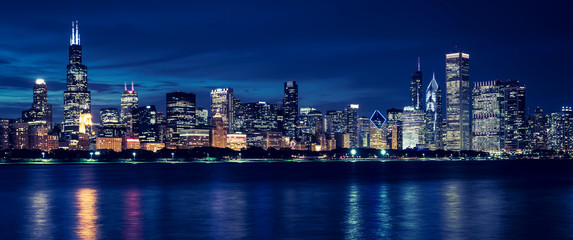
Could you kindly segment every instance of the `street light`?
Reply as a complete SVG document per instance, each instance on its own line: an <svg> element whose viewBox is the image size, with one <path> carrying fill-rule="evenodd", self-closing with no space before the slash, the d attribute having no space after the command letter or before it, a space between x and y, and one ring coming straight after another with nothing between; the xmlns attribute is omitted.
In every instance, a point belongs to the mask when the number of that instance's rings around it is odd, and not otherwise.
<svg viewBox="0 0 573 240"><path fill-rule="evenodd" d="M42 158L45 158L45 152L42 152Z"/></svg>
<svg viewBox="0 0 573 240"><path fill-rule="evenodd" d="M93 154L95 153L91 152L90 153L90 159L94 158L93 157Z"/></svg>
<svg viewBox="0 0 573 240"><path fill-rule="evenodd" d="M357 151L355 150L357 149L352 149L351 152L352 157L354 158L354 156L355 156Z"/></svg>
<svg viewBox="0 0 573 240"><path fill-rule="evenodd" d="M133 152L133 160L135 160L136 154L137 153Z"/></svg>

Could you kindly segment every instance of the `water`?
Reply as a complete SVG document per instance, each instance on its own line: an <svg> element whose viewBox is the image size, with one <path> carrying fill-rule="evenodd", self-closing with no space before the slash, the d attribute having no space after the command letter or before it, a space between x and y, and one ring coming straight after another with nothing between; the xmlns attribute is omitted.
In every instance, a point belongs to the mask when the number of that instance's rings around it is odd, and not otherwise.
<svg viewBox="0 0 573 240"><path fill-rule="evenodd" d="M486 162L395 162L251 163L177 164L27 165L0 165L0 239L562 239L573 238L573 162L559 161L490 161Z"/></svg>

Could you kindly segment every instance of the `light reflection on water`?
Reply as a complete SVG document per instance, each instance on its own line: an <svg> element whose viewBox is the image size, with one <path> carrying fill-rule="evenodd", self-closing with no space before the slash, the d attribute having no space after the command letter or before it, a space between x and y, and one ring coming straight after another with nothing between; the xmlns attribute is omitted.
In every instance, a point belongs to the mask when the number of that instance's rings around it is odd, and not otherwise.
<svg viewBox="0 0 573 240"><path fill-rule="evenodd" d="M98 213L96 208L97 200L97 190L93 189L86 188L82 188L77 191L76 196L77 215L76 236L78 239L87 240L97 239L98 231L96 224L98 219Z"/></svg>
<svg viewBox="0 0 573 240"><path fill-rule="evenodd" d="M157 165L57 166L3 166L0 170L0 181L13 183L0 186L0 209L4 213L0 218L0 239L101 239L106 238L137 239L401 239L519 239L530 236L557 239L571 237L573 230L573 218L566 214L573 212L573 165L558 165L547 174L535 167L525 172L512 165L471 165L447 163L317 163L261 164ZM524 228L534 233L514 235Z"/></svg>

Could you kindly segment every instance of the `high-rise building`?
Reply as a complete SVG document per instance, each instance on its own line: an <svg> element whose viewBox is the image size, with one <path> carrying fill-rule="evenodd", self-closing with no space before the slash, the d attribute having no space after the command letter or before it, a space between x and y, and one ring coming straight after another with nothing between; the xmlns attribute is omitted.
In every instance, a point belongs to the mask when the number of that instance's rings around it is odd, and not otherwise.
<svg viewBox="0 0 573 240"><path fill-rule="evenodd" d="M157 118L157 113L155 105L149 105L140 107L133 111L133 117L135 122L134 125L134 129L136 129L141 143L150 142L159 142L159 124Z"/></svg>
<svg viewBox="0 0 573 240"><path fill-rule="evenodd" d="M362 117L358 118L358 147L361 148L370 148L370 127L372 123L371 122L369 118L365 117Z"/></svg>
<svg viewBox="0 0 573 240"><path fill-rule="evenodd" d="M346 124L346 131L349 135L350 147L354 148L358 147L358 120L359 104L350 104L345 108Z"/></svg>
<svg viewBox="0 0 573 240"><path fill-rule="evenodd" d="M196 116L197 122L196 124L197 128L207 128L209 125L209 110L201 107L197 107L196 110Z"/></svg>
<svg viewBox="0 0 573 240"><path fill-rule="evenodd" d="M130 133L135 133L138 131L134 127L136 121L133 117L133 113L138 107L138 93L134 90L134 86L133 81L131 85L131 90L128 90L125 82L124 85L124 91L121 95L121 108L120 117L121 123L125 125L127 129Z"/></svg>
<svg viewBox="0 0 573 240"><path fill-rule="evenodd" d="M442 147L442 132L442 100L441 89L437 83L435 77L434 73L431 81L426 90L425 105L425 117L424 140L425 144L434 148L441 149Z"/></svg>
<svg viewBox="0 0 573 240"><path fill-rule="evenodd" d="M259 101L261 102L248 103L244 104L244 114L243 131L246 133L259 132L278 131L277 112L277 105L273 104L268 104L265 102Z"/></svg>
<svg viewBox="0 0 573 240"><path fill-rule="evenodd" d="M100 125L98 129L98 136L101 137L116 138L121 137L125 134L126 130L126 126L120 123L119 113L117 108L101 108L100 111Z"/></svg>
<svg viewBox="0 0 573 240"><path fill-rule="evenodd" d="M346 123L345 112L340 110L331 110L326 112L325 117L325 132L328 133L342 133L346 132Z"/></svg>
<svg viewBox="0 0 573 240"><path fill-rule="evenodd" d="M388 118L386 126L387 141L387 145L392 149L402 149L402 118L403 110L394 108L392 108L387 110L387 118Z"/></svg>
<svg viewBox="0 0 573 240"><path fill-rule="evenodd" d="M64 92L64 121L63 125L65 133L75 133L79 132L80 118L82 114L91 114L91 93L88 89L87 68L82 62L82 48L80 44L80 38L77 21L72 22L72 33L70 38L69 55L69 63L67 66L67 88Z"/></svg>
<svg viewBox="0 0 573 240"><path fill-rule="evenodd" d="M469 54L460 51L455 53L446 54L446 131L445 148L448 150L469 150L471 141L470 120L470 100L471 94L470 90L469 67Z"/></svg>
<svg viewBox="0 0 573 240"><path fill-rule="evenodd" d="M537 107L534 113L528 117L528 127L527 134L528 138L527 142L530 150L548 150L548 133L549 129L548 122L548 118L547 114L543 113L543 110L539 107Z"/></svg>
<svg viewBox="0 0 573 240"><path fill-rule="evenodd" d="M218 88L220 89L215 89L211 91L210 96L211 94L211 116L214 117L215 113L219 113L223 122L225 130L230 132L234 132L234 122L233 124L234 118L234 96L232 88L222 88L224 89ZM215 122L211 118L211 126L215 126Z"/></svg>
<svg viewBox="0 0 573 240"><path fill-rule="evenodd" d="M285 136L292 138L296 138L296 129L298 122L298 88L296 81L288 81L284 83L284 90L283 109L284 113L283 122L283 127L285 132Z"/></svg>
<svg viewBox="0 0 573 240"><path fill-rule="evenodd" d="M549 149L557 151L573 151L573 112L571 107L562 107L562 112L556 112L551 114L550 124L549 139Z"/></svg>
<svg viewBox="0 0 573 240"><path fill-rule="evenodd" d="M196 98L195 94L191 93L179 92L166 93L166 97L166 118L167 126L172 129L173 133L172 139L166 139L175 142L179 140L178 134L179 135L183 129L190 129L195 128L196 120L195 112L196 104Z"/></svg>
<svg viewBox="0 0 573 240"><path fill-rule="evenodd" d="M243 103L237 98L235 96L233 101L234 107L234 119L233 123L234 125L233 129L237 132L244 132L244 121L245 115L244 111L244 107Z"/></svg>
<svg viewBox="0 0 573 240"><path fill-rule="evenodd" d="M22 117L23 121L28 122L30 126L37 126L41 125L51 127L52 123L52 105L48 105L47 94L48 92L46 83L44 79L36 79L33 90L33 99L32 108L28 110L22 112Z"/></svg>
<svg viewBox="0 0 573 240"><path fill-rule="evenodd" d="M509 80L504 82L504 90L503 92L504 96L503 100L504 122L504 146L507 151L518 151L526 148L526 128L527 130L525 114L526 109L525 102L525 86L519 84L518 80Z"/></svg>
<svg viewBox="0 0 573 240"><path fill-rule="evenodd" d="M411 106L412 106L416 109L423 109L423 105L424 99L422 93L423 95L422 80L422 73L420 67L420 58L418 58L418 67L417 71L413 74L411 76L410 86L410 90Z"/></svg>
<svg viewBox="0 0 573 240"><path fill-rule="evenodd" d="M503 90L504 84L500 81L494 81L474 82L474 86L472 92L472 106L473 110L472 114L473 118L472 127L472 150L490 152L501 152L504 148L504 116L503 101L504 97Z"/></svg>
<svg viewBox="0 0 573 240"><path fill-rule="evenodd" d="M227 146L227 132L226 127L228 127L228 125L224 123L222 115L218 112L214 112L212 120L213 128L211 129L210 136L210 141L211 141L210 145L211 147L220 148L226 148Z"/></svg>
<svg viewBox="0 0 573 240"><path fill-rule="evenodd" d="M10 148L10 124L11 126L10 121L9 119L0 119L0 149L4 150Z"/></svg>
<svg viewBox="0 0 573 240"><path fill-rule="evenodd" d="M421 109L417 109L412 106L403 107L405 108L402 114L402 149L416 148L418 144L424 144L423 135L424 137L424 118L425 112Z"/></svg>

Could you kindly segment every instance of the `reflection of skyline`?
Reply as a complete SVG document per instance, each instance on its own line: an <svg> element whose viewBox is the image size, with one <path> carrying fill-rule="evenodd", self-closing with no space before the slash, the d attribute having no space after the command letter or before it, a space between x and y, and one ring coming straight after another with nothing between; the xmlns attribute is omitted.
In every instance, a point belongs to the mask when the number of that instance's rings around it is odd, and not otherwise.
<svg viewBox="0 0 573 240"><path fill-rule="evenodd" d="M76 238L85 240L92 239L97 239L98 230L96 225L98 217L96 206L97 202L97 190L88 188L81 188L76 193L76 201L77 213Z"/></svg>
<svg viewBox="0 0 573 240"><path fill-rule="evenodd" d="M382 183L380 186L379 200L380 200L378 212L378 220L380 225L378 230L376 233L376 237L380 238L384 238L389 239L392 235L391 231L392 227L392 221L393 217L390 212L391 208L391 204L388 192L388 186Z"/></svg>
<svg viewBox="0 0 573 240"><path fill-rule="evenodd" d="M52 203L49 195L47 191L36 191L30 198L30 209L31 213L29 217L30 217L30 227L27 232L28 232L27 239L52 239L52 235L51 233L53 226L52 226L50 209Z"/></svg>
<svg viewBox="0 0 573 240"><path fill-rule="evenodd" d="M362 232L361 234L362 226L362 222L361 215L359 189L354 181L348 190L347 199L346 222L345 239L362 239Z"/></svg>
<svg viewBox="0 0 573 240"><path fill-rule="evenodd" d="M141 196L139 189L130 189L125 193L124 202L125 206L124 219L125 226L123 229L123 233L124 239L142 239L143 225L142 217Z"/></svg>
<svg viewBox="0 0 573 240"><path fill-rule="evenodd" d="M245 193L241 190L232 190L226 189L221 186L217 186L211 194L211 203L210 201L212 215L211 216L211 227L213 228L212 232L214 239L239 239L247 237L246 226L246 212L247 204L245 200Z"/></svg>
<svg viewBox="0 0 573 240"><path fill-rule="evenodd" d="M444 225L446 230L444 233L444 239L463 239L464 236L460 234L463 232L461 221L461 207L460 184L458 181L450 181L445 183L442 190L444 197L442 204L443 208L442 212Z"/></svg>

